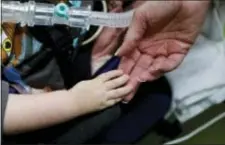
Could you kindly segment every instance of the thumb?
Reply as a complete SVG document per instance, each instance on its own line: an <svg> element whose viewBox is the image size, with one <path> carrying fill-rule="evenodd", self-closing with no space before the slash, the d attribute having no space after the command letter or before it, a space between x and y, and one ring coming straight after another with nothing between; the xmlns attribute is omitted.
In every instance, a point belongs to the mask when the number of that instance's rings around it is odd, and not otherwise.
<svg viewBox="0 0 225 145"><path fill-rule="evenodd" d="M137 48L141 39L142 39L147 27L146 28L146 23L143 23L146 21L142 11L140 11L137 9L134 13L133 18L127 32L123 42L121 46L118 50L116 54L118 56L123 56L129 53L130 52L132 52L132 50Z"/></svg>

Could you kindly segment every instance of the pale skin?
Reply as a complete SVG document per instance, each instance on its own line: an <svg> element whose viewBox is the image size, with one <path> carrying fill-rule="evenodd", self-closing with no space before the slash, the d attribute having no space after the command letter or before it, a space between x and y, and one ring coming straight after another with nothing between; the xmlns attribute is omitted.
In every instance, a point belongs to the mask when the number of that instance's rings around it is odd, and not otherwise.
<svg viewBox="0 0 225 145"><path fill-rule="evenodd" d="M44 93L28 95L21 94L21 95L10 94L8 99L8 103L6 108L4 122L4 133L9 135L22 133L35 130L52 126L61 123L65 122L82 115L107 108L114 105L122 100L124 96L128 94L132 91L132 86L126 85L129 80L128 76L123 74L123 72L119 70L116 71L113 71L103 74L92 80L87 81L83 81L79 83L69 90L64 90L47 93Z"/></svg>

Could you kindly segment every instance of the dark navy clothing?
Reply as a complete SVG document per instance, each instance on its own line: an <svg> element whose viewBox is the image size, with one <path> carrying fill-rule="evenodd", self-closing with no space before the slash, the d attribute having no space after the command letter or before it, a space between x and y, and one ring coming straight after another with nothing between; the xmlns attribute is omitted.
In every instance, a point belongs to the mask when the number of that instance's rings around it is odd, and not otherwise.
<svg viewBox="0 0 225 145"><path fill-rule="evenodd" d="M151 130L154 125L160 120L162 119L169 109L171 102L171 94L169 85L165 78L162 78L154 82L142 84L139 90L132 101L128 104L121 104L122 113L120 118L111 126L104 131L96 138L90 142L90 143L115 144L117 143L126 144L134 143L140 139L144 135Z"/></svg>

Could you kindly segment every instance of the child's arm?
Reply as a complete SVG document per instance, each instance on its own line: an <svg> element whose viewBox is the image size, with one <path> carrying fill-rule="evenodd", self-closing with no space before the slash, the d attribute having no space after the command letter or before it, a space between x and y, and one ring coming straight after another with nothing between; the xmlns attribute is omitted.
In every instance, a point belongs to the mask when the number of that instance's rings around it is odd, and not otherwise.
<svg viewBox="0 0 225 145"><path fill-rule="evenodd" d="M77 108L75 97L69 94L68 91L57 91L55 92L38 94L26 95L18 95L10 94L8 98L8 101L7 106L5 111L4 126L4 133L8 134L15 133L15 134L26 131L33 130L50 126L59 123L66 121L79 115L79 108Z"/></svg>
<svg viewBox="0 0 225 145"><path fill-rule="evenodd" d="M45 93L28 95L17 95L9 94L7 106L5 111L4 124L4 133L9 134L15 134L30 131L47 127L67 121L80 115L103 109L109 107L122 100L123 96L124 96L131 92L132 87L124 85L128 82L128 77L124 75L121 71L114 71L107 73L100 76L95 79L88 81L84 81L78 84L69 91L57 91L49 93Z"/></svg>

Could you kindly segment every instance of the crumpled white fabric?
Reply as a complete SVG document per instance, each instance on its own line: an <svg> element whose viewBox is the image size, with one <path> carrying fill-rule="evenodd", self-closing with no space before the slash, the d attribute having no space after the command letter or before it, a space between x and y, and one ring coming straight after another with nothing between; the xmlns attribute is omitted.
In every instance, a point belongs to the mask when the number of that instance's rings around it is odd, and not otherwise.
<svg viewBox="0 0 225 145"><path fill-rule="evenodd" d="M221 103L225 98L225 36L223 36L223 25L225 25L225 4L221 4L217 3L217 7L213 7L209 12L203 27L201 35L198 37L196 42L183 62L177 69L171 72L166 74L166 78L167 77L172 87L173 95L173 104L171 109L174 110L177 117L181 122L184 122L199 114L211 106L215 104ZM100 57L99 59L92 62L92 75L108 60L113 56L107 55L109 56Z"/></svg>
<svg viewBox="0 0 225 145"><path fill-rule="evenodd" d="M223 33L225 25L225 2L220 2L222 3L210 9L203 27L202 32L197 39L196 43L194 44L189 53L185 58L181 65L175 70L171 72L166 74L166 78L167 77L171 85L173 93L173 105L172 109L174 109L176 115L180 122L184 122L194 117L210 107L216 104L223 102L225 99L225 37Z"/></svg>

